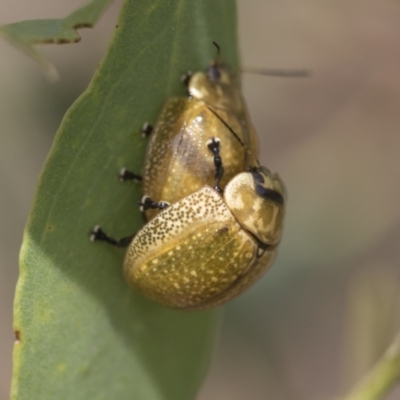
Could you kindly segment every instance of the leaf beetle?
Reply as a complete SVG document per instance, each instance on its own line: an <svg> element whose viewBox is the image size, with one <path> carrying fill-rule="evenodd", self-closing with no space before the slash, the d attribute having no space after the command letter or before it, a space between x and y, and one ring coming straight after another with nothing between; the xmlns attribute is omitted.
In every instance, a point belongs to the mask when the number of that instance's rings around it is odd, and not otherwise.
<svg viewBox="0 0 400 400"><path fill-rule="evenodd" d="M241 93L239 79L221 59L219 46L214 42L217 49L217 55L206 70L184 74L183 80L187 86L189 97L172 97L166 101L153 129L146 123L141 131L146 135L150 135L143 168L143 193L150 198L171 204L207 185L224 187L236 174L250 167L250 159L244 147L236 140L232 140L232 135L227 127L231 128L254 156L258 157L258 138L250 120L246 105ZM221 179L215 175L214 163L207 146L210 137L218 138L224 165L223 175ZM121 181L137 179L137 175L123 168L120 175ZM148 221L161 211L157 208L146 208L145 214Z"/></svg>

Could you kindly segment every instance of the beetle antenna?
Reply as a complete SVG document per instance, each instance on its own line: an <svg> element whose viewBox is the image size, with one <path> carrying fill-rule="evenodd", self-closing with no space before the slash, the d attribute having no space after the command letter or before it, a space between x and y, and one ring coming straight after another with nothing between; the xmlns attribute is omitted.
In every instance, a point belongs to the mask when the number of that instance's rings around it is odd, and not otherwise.
<svg viewBox="0 0 400 400"><path fill-rule="evenodd" d="M221 51L221 49L218 43L214 41L212 41L213 45L215 46L217 50L217 54L220 55Z"/></svg>
<svg viewBox="0 0 400 400"><path fill-rule="evenodd" d="M250 155L254 160L257 168L261 167L260 166L258 159L256 159L248 147L242 140L238 135L232 128L215 110L208 106L207 107L219 120L230 132L236 139L246 151L248 155Z"/></svg>
<svg viewBox="0 0 400 400"><path fill-rule="evenodd" d="M217 65L221 63L221 48L217 42L213 41L212 42L212 43L215 47L217 51L216 57L215 58L215 62Z"/></svg>
<svg viewBox="0 0 400 400"><path fill-rule="evenodd" d="M247 73L267 76L280 77L307 77L311 76L311 70L305 69L274 69L264 68L250 67L246 67L239 70L243 73Z"/></svg>

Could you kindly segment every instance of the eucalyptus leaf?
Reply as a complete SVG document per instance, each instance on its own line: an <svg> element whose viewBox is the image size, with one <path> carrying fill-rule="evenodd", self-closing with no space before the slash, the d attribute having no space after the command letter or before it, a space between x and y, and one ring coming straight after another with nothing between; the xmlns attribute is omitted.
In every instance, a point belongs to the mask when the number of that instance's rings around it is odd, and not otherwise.
<svg viewBox="0 0 400 400"><path fill-rule="evenodd" d="M76 29L93 27L102 14L105 9L113 0L92 0L90 3L75 11L65 18L61 19L48 19L23 21L6 25L0 26L0 33L8 40L14 44L40 64L48 75L50 79L54 80L59 76L54 65L41 53L33 46L38 44L55 43L60 44L80 42L81 38Z"/></svg>
<svg viewBox="0 0 400 400"><path fill-rule="evenodd" d="M123 251L104 244L89 242L89 230L98 223L113 236L124 237L138 230L143 222L136 203L141 197L140 185L118 182L117 174L124 167L140 173L147 142L138 133L143 123L155 121L164 101L171 95L186 95L179 76L187 70L204 69L214 54L212 39L221 45L224 58L234 69L238 69L235 2L231 0L173 1L125 0L111 44L90 85L65 115L40 178L35 200L24 236L15 305L15 329L17 339L14 350L13 400L96 399L161 399L186 400L194 398L207 370L213 348L220 311L188 312L166 309L147 300L127 286L122 276Z"/></svg>

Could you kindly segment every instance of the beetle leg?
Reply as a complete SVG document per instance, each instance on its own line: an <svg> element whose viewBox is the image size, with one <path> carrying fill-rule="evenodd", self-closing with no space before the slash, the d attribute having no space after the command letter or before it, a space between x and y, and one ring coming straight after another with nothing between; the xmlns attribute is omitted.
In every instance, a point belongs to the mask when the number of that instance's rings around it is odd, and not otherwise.
<svg viewBox="0 0 400 400"><path fill-rule="evenodd" d="M94 242L97 241L103 241L117 247L127 247L130 243L135 235L135 234L117 240L110 237L101 229L99 225L97 225L91 230L90 235L90 241Z"/></svg>
<svg viewBox="0 0 400 400"><path fill-rule="evenodd" d="M215 175L214 188L220 193L222 193L222 190L219 185L224 173L224 169L221 156L220 155L220 140L217 138L212 137L207 143L207 146L213 155L213 159L215 168Z"/></svg>
<svg viewBox="0 0 400 400"><path fill-rule="evenodd" d="M147 122L145 122L142 127L141 130L141 134L143 138L150 136L153 131L153 126L151 125Z"/></svg>
<svg viewBox="0 0 400 400"><path fill-rule="evenodd" d="M189 84L191 78L193 74L192 75L192 71L188 71L186 72L182 75L180 79L183 84L187 87Z"/></svg>
<svg viewBox="0 0 400 400"><path fill-rule="evenodd" d="M122 168L119 174L119 179L122 183L123 182L130 180L134 182L139 183L142 181L142 176L135 174L125 168Z"/></svg>
<svg viewBox="0 0 400 400"><path fill-rule="evenodd" d="M158 209L162 210L166 208L170 205L169 203L164 201L158 202L157 202L153 200L149 197L148 196L144 196L140 202L138 202L140 209L142 212L148 209Z"/></svg>

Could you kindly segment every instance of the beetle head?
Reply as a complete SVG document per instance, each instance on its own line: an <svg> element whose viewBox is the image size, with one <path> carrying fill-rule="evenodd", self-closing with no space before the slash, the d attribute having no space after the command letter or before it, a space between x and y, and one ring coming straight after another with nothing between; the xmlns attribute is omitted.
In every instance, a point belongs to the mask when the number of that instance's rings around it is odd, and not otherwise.
<svg viewBox="0 0 400 400"><path fill-rule="evenodd" d="M244 103L240 91L240 83L238 78L221 59L220 50L219 46L213 42L217 49L217 54L214 60L213 59L205 72L197 72L192 75L188 84L188 90L190 95L197 99L202 100L210 106L240 113L244 112Z"/></svg>

